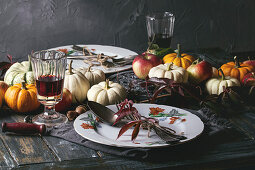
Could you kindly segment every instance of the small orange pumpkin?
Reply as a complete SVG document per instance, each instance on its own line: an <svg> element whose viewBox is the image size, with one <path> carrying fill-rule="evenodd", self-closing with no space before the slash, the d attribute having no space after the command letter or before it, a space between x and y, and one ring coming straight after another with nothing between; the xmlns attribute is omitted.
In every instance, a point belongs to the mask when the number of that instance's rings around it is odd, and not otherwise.
<svg viewBox="0 0 255 170"><path fill-rule="evenodd" d="M37 93L36 88L34 84L30 84L26 85L25 82L22 82L22 84L16 84L8 88L5 94L5 101L8 106L13 110L17 112L30 112L36 110L40 105L40 104L37 99Z"/></svg>
<svg viewBox="0 0 255 170"><path fill-rule="evenodd" d="M2 107L3 99L5 97L1 96L0 97L0 109ZM0 95L1 95L1 94L0 93Z"/></svg>
<svg viewBox="0 0 255 170"><path fill-rule="evenodd" d="M1 107L4 101L4 99L5 93L9 86L8 87L8 83L7 85L4 81L0 81L0 107Z"/></svg>
<svg viewBox="0 0 255 170"><path fill-rule="evenodd" d="M236 78L240 81L242 81L243 78L245 74L246 74L253 71L254 68L250 65L248 64L244 64L238 61L237 57L235 55L234 60L236 61L232 62L229 62L222 65L221 68L225 76L228 76Z"/></svg>
<svg viewBox="0 0 255 170"><path fill-rule="evenodd" d="M177 53L172 53L168 54L163 57L163 62L166 63L172 63L170 62L174 63L174 65L181 67L185 69L186 69L192 64L195 59L194 57L185 53L183 53L181 54L180 48L180 44L178 44L177 47Z"/></svg>

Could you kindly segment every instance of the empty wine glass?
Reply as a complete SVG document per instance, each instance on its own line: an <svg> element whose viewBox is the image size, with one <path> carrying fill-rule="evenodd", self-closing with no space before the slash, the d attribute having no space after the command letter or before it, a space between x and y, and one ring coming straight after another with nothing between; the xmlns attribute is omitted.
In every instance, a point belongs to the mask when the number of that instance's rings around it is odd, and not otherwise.
<svg viewBox="0 0 255 170"><path fill-rule="evenodd" d="M37 98L44 106L44 112L40 114L33 117L31 122L38 124L44 124L47 126L57 126L68 121L66 116L55 111L55 106L58 102L62 100L62 94L65 74L67 59L65 53L59 51L51 50L45 50L32 53L31 59L34 76L35 76L37 92Z"/></svg>

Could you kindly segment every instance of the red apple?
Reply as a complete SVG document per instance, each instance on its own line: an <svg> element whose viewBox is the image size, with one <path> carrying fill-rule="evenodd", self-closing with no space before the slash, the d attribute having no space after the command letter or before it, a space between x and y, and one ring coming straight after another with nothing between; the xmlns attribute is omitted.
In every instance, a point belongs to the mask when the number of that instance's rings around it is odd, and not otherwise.
<svg viewBox="0 0 255 170"><path fill-rule="evenodd" d="M145 79L148 75L149 72L151 68L156 66L162 63L162 60L158 57L155 55L147 53L143 53L143 54L136 56L136 57L133 61L132 65L133 71L138 78L141 79Z"/></svg>
<svg viewBox="0 0 255 170"><path fill-rule="evenodd" d="M197 60L191 64L187 69L187 70L189 74L189 80L191 83L198 84L207 79L212 77L212 68L211 64L205 61L198 62L200 61Z"/></svg>
<svg viewBox="0 0 255 170"><path fill-rule="evenodd" d="M243 64L247 64L253 66L254 71L255 69L255 60L247 60L243 62Z"/></svg>
<svg viewBox="0 0 255 170"><path fill-rule="evenodd" d="M249 72L251 73L247 73L242 80L242 84L244 85L251 86L255 86L255 72Z"/></svg>
<svg viewBox="0 0 255 170"><path fill-rule="evenodd" d="M63 95L62 99L59 103L55 105L55 110L58 112L66 111L71 105L72 101L72 95L70 91L66 88L64 88L63 91Z"/></svg>

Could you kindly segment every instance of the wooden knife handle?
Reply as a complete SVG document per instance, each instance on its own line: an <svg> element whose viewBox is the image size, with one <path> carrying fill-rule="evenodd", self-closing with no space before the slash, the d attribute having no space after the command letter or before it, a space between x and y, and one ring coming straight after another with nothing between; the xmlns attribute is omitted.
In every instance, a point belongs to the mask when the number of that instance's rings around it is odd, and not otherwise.
<svg viewBox="0 0 255 170"><path fill-rule="evenodd" d="M2 132L11 132L21 134L34 134L38 133L41 134L45 134L46 130L46 126L44 124L40 125L29 123L15 122L17 123L9 123L3 122L2 125Z"/></svg>

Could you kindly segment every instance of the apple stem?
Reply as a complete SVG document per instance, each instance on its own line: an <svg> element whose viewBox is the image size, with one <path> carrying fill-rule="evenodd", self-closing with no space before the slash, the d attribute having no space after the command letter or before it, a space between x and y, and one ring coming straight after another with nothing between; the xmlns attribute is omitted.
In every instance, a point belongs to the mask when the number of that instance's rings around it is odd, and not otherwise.
<svg viewBox="0 0 255 170"><path fill-rule="evenodd" d="M72 66L73 60L71 60L69 66L69 73L72 74L73 74L72 70Z"/></svg>
<svg viewBox="0 0 255 170"><path fill-rule="evenodd" d="M180 44L177 44L177 57L183 57L181 55L181 51Z"/></svg>
<svg viewBox="0 0 255 170"><path fill-rule="evenodd" d="M109 88L109 79L106 79L105 84L105 89L108 90Z"/></svg>
<svg viewBox="0 0 255 170"><path fill-rule="evenodd" d="M225 80L225 76L223 71L220 67L218 70L218 72L222 73L221 74L221 80Z"/></svg>
<svg viewBox="0 0 255 170"><path fill-rule="evenodd" d="M239 68L240 66L240 64L238 60L237 56L234 57L235 63L235 68Z"/></svg>
<svg viewBox="0 0 255 170"><path fill-rule="evenodd" d="M168 71L172 70L173 62L172 62L168 64L167 67L167 71Z"/></svg>

